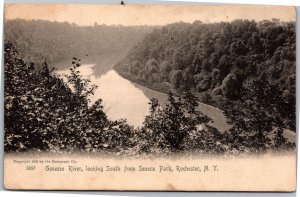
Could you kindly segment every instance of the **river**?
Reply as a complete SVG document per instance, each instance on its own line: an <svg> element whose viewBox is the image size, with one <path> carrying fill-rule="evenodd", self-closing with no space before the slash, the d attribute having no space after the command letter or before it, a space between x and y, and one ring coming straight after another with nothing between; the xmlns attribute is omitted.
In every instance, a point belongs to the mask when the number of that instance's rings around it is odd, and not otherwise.
<svg viewBox="0 0 300 197"><path fill-rule="evenodd" d="M90 96L90 104L94 103L97 99L101 98L103 101L104 110L107 115L109 119L113 120L122 119L126 119L129 124L137 127L141 126L143 122L145 117L149 112L149 102L152 97L157 98L161 104L165 104L167 100L167 95L136 84L122 77L113 69L103 72L99 72L98 66L95 64L84 64L78 68L78 69L82 75L86 78L91 80L91 84L97 85L98 87L95 92L95 94ZM213 121L213 125L221 131L227 130L228 126L225 118L222 111L218 109L208 105L199 102L199 110L206 115L210 117ZM57 72L59 74L68 74L70 73L69 69L64 69Z"/></svg>

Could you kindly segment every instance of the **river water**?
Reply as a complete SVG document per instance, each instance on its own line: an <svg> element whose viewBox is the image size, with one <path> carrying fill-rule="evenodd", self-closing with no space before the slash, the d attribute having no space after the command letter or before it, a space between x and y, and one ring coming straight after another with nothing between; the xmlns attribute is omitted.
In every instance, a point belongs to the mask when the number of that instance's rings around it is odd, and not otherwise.
<svg viewBox="0 0 300 197"><path fill-rule="evenodd" d="M78 68L78 69L83 77L91 80L91 84L94 84L98 86L94 94L89 97L91 101L90 105L94 103L97 99L101 98L103 101L104 110L107 115L109 119L113 120L122 119L126 119L129 124L137 127L141 126L143 122L145 117L149 112L149 104L150 99L154 97L158 99L162 105L166 103L167 99L167 95L147 88L134 83L120 76L116 71L112 69L100 72L98 68L95 64L84 64ZM213 125L221 131L227 130L228 126L226 120L221 110L204 104L200 102L199 109L200 111L214 120ZM61 74L70 74L69 68L64 70L60 70L56 73Z"/></svg>
<svg viewBox="0 0 300 197"><path fill-rule="evenodd" d="M137 126L141 126L143 122L144 118L148 113L148 105L149 99L145 95L141 89L137 88L134 84L120 76L114 69L110 70L102 75L95 75L95 67L94 69L95 64L85 64L78 68L78 69L83 77L91 80L91 84L94 84L98 86L94 94L89 97L91 101L90 104L92 104L100 98L103 100L104 111L105 111L109 119L113 120L122 119L127 119L127 122L131 125ZM68 69L57 72L60 74L68 74L70 73Z"/></svg>

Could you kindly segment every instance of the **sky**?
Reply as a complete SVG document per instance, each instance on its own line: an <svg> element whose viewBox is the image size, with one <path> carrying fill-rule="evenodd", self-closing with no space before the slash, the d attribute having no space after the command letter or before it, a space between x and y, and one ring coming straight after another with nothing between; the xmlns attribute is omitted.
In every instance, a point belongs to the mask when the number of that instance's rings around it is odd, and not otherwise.
<svg viewBox="0 0 300 197"><path fill-rule="evenodd" d="M40 19L54 21L75 23L79 25L93 25L96 21L98 24L131 26L142 25L164 25L180 21L185 22L194 22L195 20L199 20L205 23L210 23L223 21L225 22L237 19L246 19L260 21L262 20L276 18L282 21L295 21L296 12L294 7L284 6L213 6L181 5L128 5L124 6L120 5L79 4L7 4L5 8L5 20L19 18L28 20L35 19Z"/></svg>

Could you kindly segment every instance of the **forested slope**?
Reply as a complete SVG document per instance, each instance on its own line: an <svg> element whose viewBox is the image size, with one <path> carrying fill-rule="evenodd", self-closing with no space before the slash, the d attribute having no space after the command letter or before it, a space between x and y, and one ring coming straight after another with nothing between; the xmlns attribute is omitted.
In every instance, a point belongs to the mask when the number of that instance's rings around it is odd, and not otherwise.
<svg viewBox="0 0 300 197"><path fill-rule="evenodd" d="M40 64L47 58L47 63L56 63L64 61L69 61L74 56L87 57L94 59L104 54L115 54L121 56L126 55L130 48L137 44L138 41L142 39L145 34L151 32L154 27L142 26L135 27L115 26L109 26L96 24L93 26L79 26L75 24L57 22L53 22L41 20L33 20L29 21L18 19L14 20L9 20L5 22L4 34L6 39L11 41L17 47L19 52L22 53L25 58Z"/></svg>
<svg viewBox="0 0 300 197"><path fill-rule="evenodd" d="M261 95L269 98L265 102L277 109L278 118L285 127L295 131L295 95L296 63L295 59L296 45L295 22L282 22L273 18L272 22L267 20L259 22L244 20L236 20L232 22L225 22L206 24L196 20L193 24L185 23L175 23L156 29L148 35L135 47L129 53L126 58L119 62L114 68L123 76L142 85L164 92L172 90L181 95L184 90L189 90L197 95L200 101L217 107L223 110L230 109L234 106L239 107L240 112L246 103L251 104L256 104L260 101L254 93L258 94L257 86L259 82L262 89Z"/></svg>

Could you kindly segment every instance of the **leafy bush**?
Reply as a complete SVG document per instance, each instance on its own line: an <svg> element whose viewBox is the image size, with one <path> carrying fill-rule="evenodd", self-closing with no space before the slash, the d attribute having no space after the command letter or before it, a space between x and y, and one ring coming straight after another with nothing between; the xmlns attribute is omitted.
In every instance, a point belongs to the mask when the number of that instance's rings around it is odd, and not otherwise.
<svg viewBox="0 0 300 197"><path fill-rule="evenodd" d="M146 134L149 144L152 148L162 149L166 153L179 153L199 149L206 152L219 152L216 147L215 137L213 132L210 132L213 130L221 136L221 134L214 128L207 124L212 120L197 110L198 104L196 97L189 92L185 92L182 98L175 98L170 91L167 105L163 107L159 104L157 99L151 99L150 106L150 115L146 116L142 132ZM210 142L214 145L209 146ZM212 138L209 141L208 138Z"/></svg>
<svg viewBox="0 0 300 197"><path fill-rule="evenodd" d="M34 63L24 61L20 55L15 49L10 42L5 41L5 49L4 53L5 61L4 69L5 75L5 151L42 151L65 152L83 151L92 152L109 152L120 151L120 149L126 150L132 143L128 137L131 135L133 128L127 125L125 121L109 121L103 111L103 107L100 99L89 107L88 102L89 95L93 94L96 86L88 84L91 83L82 77L77 69L80 65L80 59L73 58L72 65L70 69L71 75L67 77L69 83L64 83L61 78L48 68L47 62L44 62L42 71L36 71Z"/></svg>

